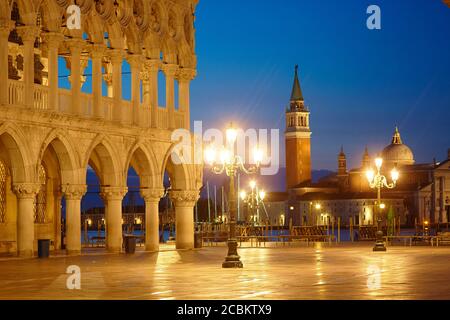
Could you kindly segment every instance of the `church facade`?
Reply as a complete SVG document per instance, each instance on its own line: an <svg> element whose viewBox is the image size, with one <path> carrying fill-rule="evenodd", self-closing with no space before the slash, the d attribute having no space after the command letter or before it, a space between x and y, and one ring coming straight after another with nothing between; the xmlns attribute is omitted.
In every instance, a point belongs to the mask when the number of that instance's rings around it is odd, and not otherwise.
<svg viewBox="0 0 450 320"><path fill-rule="evenodd" d="M347 169L347 157L342 147L337 157L337 172L316 182L312 182L311 175L310 112L305 105L296 67L290 106L286 112L286 176L285 211L279 214L286 215L286 224L291 218L294 225L321 225L340 218L342 225L349 225L351 221L355 225L374 225L374 214L377 204L376 190L370 188L366 175L367 170L376 166L366 147L359 168ZM384 216L391 215L405 225L412 225L426 221L433 223L450 223L450 149L447 158L439 162L427 163L416 163L413 151L403 142L399 129L395 128L390 144L376 154L380 154L384 161L381 173L388 177L391 170L395 168L401 173L395 189L382 189L382 203L386 205ZM277 193L278 203L281 194Z"/></svg>

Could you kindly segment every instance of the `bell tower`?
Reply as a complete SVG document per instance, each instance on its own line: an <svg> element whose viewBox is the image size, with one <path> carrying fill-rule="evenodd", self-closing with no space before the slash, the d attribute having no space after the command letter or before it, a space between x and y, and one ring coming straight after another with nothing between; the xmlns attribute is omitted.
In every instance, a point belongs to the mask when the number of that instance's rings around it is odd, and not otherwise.
<svg viewBox="0 0 450 320"><path fill-rule="evenodd" d="M307 107L305 106L298 76L298 65L295 68L295 77L290 101L290 105L286 112L286 129L285 133L286 161L286 177L287 189L293 188L302 183L311 182L311 146L310 142L311 134L309 119L310 113Z"/></svg>
<svg viewBox="0 0 450 320"><path fill-rule="evenodd" d="M338 156L338 174L337 172L338 183L340 190L343 191L347 190L348 186L348 180L347 163L346 154L344 153L344 149L342 145L340 152Z"/></svg>

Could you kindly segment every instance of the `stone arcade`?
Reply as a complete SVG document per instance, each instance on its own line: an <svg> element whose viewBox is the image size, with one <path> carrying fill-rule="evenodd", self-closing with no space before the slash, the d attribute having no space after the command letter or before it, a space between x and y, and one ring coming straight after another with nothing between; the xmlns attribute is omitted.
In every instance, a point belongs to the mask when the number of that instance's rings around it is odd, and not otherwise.
<svg viewBox="0 0 450 320"><path fill-rule="evenodd" d="M36 251L38 238L52 239L52 249L60 249L61 238L61 201L64 196L66 203L66 249L69 254L79 254L81 250L81 228L80 205L86 190L86 171L89 166L93 168L100 180L102 197L106 206L107 249L111 252L120 252L122 247L122 200L127 192L127 172L131 165L140 177L140 191L146 206L146 229L145 248L152 251L158 250L158 203L163 194L163 178L166 171L171 179L171 196L174 201L176 214L177 249L193 249L194 235L193 209L198 197L202 179L202 167L189 164L177 165L172 161L171 152L174 144L171 140L172 130L179 128L189 129L189 86L196 73L194 14L197 0L126 0L106 1L90 0L76 1L81 13L81 30L69 30L66 25L66 8L75 3L70 0L0 0L0 252L15 252L19 255L29 257ZM122 99L122 66L125 60L129 63L131 72L131 101ZM58 88L58 61L63 57L70 72L70 89ZM158 72L165 75L166 107L158 106ZM91 93L81 89L86 85L85 70L90 63L92 70ZM178 82L178 97L175 96L175 82ZM102 94L102 86L107 88L107 95Z"/></svg>

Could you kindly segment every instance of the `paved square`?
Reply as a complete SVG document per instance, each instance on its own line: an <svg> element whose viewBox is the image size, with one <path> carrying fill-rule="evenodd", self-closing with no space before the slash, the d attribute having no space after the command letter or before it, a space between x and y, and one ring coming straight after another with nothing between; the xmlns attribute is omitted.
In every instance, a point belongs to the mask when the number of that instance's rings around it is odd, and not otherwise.
<svg viewBox="0 0 450 320"><path fill-rule="evenodd" d="M244 266L243 270L227 270L220 267L226 252L226 247L213 247L192 251L165 251L158 253L138 252L134 255L112 255L96 252L77 257L56 257L45 260L4 259L0 261L0 299L450 299L450 247L389 247L387 253L373 253L369 244L359 245L355 244L336 247L248 248L239 250ZM77 264L81 269L81 290L68 290L65 285L67 280L66 267Z"/></svg>

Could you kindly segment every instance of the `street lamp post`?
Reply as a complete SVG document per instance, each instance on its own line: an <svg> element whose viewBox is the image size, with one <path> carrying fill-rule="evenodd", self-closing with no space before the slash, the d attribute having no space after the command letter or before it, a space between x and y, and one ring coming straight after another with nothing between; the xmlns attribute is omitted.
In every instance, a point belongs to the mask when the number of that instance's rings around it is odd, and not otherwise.
<svg viewBox="0 0 450 320"><path fill-rule="evenodd" d="M382 219L381 215L381 211L384 206L381 202L381 189L384 188L391 189L395 188L399 177L399 173L395 167L391 172L391 176L392 182L390 183L387 182L387 178L381 174L381 169L383 162L383 158L377 157L375 161L377 172L375 173L373 169L368 170L366 174L369 184L370 188L377 189L377 197L376 214L375 218L377 222L377 226L376 241L373 251L386 251L383 239L383 232L381 226Z"/></svg>
<svg viewBox="0 0 450 320"><path fill-rule="evenodd" d="M229 207L230 213L228 247L228 253L222 265L223 268L242 268L243 265L237 252L236 225L236 218L237 204L235 188L235 178L238 172L240 171L246 174L252 174L257 173L262 159L262 154L259 150L255 150L254 155L255 165L246 168L243 160L239 155L235 154L235 145L238 132L232 125L226 130L226 144L223 148L220 155L220 161L216 163L216 151L212 148L208 148L205 152L205 161L211 166L213 174L221 174L225 173L229 178L230 187L229 200Z"/></svg>
<svg viewBox="0 0 450 320"><path fill-rule="evenodd" d="M314 226L314 224L313 220L315 220L316 224L318 224L318 220L316 215L316 219L313 219L313 205L316 210L316 214L321 208L321 204L319 203L314 204L313 202L310 202L309 213L309 217L311 225L312 226Z"/></svg>
<svg viewBox="0 0 450 320"><path fill-rule="evenodd" d="M251 215L255 218L250 221L253 223L259 223L260 213L260 207L266 195L265 191L261 190L258 189L256 182L253 179L250 183L250 186L251 190L249 194L244 190L240 191L240 196L243 202L247 204L250 209Z"/></svg>

